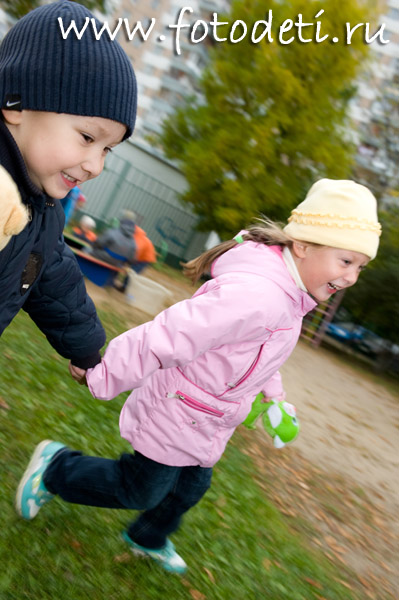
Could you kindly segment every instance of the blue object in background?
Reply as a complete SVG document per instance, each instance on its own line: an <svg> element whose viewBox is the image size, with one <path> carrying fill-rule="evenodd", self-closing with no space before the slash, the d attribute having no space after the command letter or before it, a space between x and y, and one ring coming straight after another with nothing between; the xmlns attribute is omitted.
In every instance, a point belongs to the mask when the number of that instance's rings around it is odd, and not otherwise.
<svg viewBox="0 0 399 600"><path fill-rule="evenodd" d="M106 286L111 286L120 269L103 261L97 259L75 248L71 248L78 262L82 274L95 284L101 287Z"/></svg>
<svg viewBox="0 0 399 600"><path fill-rule="evenodd" d="M352 342L360 340L366 330L361 326L351 323L329 323L327 327L326 333L339 341L344 342Z"/></svg>
<svg viewBox="0 0 399 600"><path fill-rule="evenodd" d="M399 354L396 350L397 346L388 340L382 338L370 330L360 325L348 322L342 323L329 323L327 327L326 333L330 336L344 344L348 345L354 350L371 358L376 359L384 354L392 354L392 356Z"/></svg>
<svg viewBox="0 0 399 600"><path fill-rule="evenodd" d="M80 197L84 198L83 194L78 186L74 186L76 187L72 188L65 198L61 199L60 201L65 213L65 226L66 226L72 215L75 209L77 203Z"/></svg>

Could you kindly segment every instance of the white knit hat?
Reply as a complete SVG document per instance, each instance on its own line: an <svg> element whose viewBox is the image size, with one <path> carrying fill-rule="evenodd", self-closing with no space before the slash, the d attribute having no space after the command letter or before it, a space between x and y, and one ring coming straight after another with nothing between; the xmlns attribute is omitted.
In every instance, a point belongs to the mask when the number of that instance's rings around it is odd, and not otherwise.
<svg viewBox="0 0 399 600"><path fill-rule="evenodd" d="M304 201L299 204L292 212L284 231L291 237L295 239L314 243L363 253L372 259L376 257L381 233L381 226L378 221L376 200L372 193L364 186L350 180L341 180L321 179L311 187Z"/></svg>
<svg viewBox="0 0 399 600"><path fill-rule="evenodd" d="M93 218L88 215L83 215L80 220L80 225L89 229L92 230L96 228L96 222Z"/></svg>

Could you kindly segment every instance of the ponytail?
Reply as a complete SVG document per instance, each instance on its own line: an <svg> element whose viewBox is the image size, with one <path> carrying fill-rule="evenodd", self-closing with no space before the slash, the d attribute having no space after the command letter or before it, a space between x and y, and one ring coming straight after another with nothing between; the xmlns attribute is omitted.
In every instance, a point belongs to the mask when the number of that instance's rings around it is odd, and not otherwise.
<svg viewBox="0 0 399 600"><path fill-rule="evenodd" d="M260 223L250 226L246 232L241 235L243 241L252 241L268 245L275 245L291 247L293 239L284 232L281 225L272 221L265 217L256 220ZM194 283L198 281L202 275L210 271L211 266L214 260L226 252L234 247L239 243L235 238L221 243L207 251L203 253L198 257L186 263L181 263L183 269L183 273Z"/></svg>

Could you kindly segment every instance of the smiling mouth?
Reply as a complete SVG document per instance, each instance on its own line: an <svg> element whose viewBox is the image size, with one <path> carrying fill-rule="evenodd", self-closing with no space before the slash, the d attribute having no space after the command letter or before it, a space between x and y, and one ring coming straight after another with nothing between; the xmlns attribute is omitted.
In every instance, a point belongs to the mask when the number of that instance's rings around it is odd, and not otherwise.
<svg viewBox="0 0 399 600"><path fill-rule="evenodd" d="M69 181L73 183L76 183L78 180L72 177L66 173L64 172L62 172L63 177Z"/></svg>
<svg viewBox="0 0 399 600"><path fill-rule="evenodd" d="M338 291L340 288L339 287L329 282L328 281L327 286L330 291Z"/></svg>

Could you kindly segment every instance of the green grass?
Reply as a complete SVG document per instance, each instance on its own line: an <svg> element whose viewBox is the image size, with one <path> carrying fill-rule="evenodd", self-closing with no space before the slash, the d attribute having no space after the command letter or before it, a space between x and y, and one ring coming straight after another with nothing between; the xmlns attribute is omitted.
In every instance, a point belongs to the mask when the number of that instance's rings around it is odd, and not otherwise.
<svg viewBox="0 0 399 600"><path fill-rule="evenodd" d="M26 315L20 314L3 335L0 362L0 436L1 452L0 507L2 522L0 541L0 600L143 600L158 599L231 600L244 598L251 600L354 600L355 596L339 580L351 580L350 574L338 570L294 531L255 481L255 467L248 456L241 452L243 439L238 431L215 471L212 488L198 506L187 514L182 527L174 536L175 543L190 567L185 578L165 574L158 566L131 556L119 533L134 515L134 511L118 511L71 505L56 499L43 509L34 521L28 523L17 517L13 508L15 489L35 445L44 438L56 439L85 452L115 458L123 451L129 451L129 445L119 437L118 416L126 395L108 403L93 400L86 387L77 385L67 374L67 361L58 357ZM101 315L110 338L124 329L123 323L109 313Z"/></svg>

